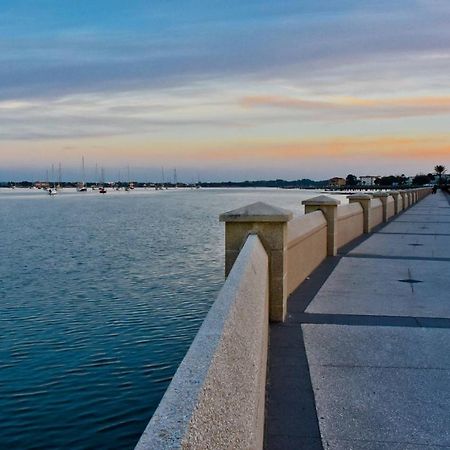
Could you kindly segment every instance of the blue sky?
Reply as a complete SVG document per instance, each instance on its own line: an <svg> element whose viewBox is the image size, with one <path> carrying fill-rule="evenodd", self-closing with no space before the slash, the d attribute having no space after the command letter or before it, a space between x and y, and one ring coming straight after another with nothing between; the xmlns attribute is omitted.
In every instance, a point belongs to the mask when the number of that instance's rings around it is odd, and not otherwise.
<svg viewBox="0 0 450 450"><path fill-rule="evenodd" d="M449 164L450 69L450 3L446 0L405 1L226 1L6 1L1 1L0 24L0 177L38 177L50 164L62 162L67 174L75 176L82 154L92 164L104 165L112 173L129 164L143 177L158 173L161 165L178 167L181 173L203 172L205 178L311 177L322 178L354 172L407 172L428 171L437 163Z"/></svg>

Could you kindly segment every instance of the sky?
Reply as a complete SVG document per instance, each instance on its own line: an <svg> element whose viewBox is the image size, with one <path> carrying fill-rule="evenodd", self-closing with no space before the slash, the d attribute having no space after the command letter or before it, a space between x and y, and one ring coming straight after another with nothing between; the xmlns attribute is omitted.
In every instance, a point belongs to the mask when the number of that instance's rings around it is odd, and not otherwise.
<svg viewBox="0 0 450 450"><path fill-rule="evenodd" d="M79 179L84 155L88 176L94 177L94 166L104 167L107 178L116 179L130 167L133 179L159 181L163 166L167 175L176 167L179 181L216 180L327 178L337 176L429 173L436 164L450 165L450 0L301 0L207 0L130 0L2 0L0 7L0 180L41 179L52 165L62 164L64 179Z"/></svg>

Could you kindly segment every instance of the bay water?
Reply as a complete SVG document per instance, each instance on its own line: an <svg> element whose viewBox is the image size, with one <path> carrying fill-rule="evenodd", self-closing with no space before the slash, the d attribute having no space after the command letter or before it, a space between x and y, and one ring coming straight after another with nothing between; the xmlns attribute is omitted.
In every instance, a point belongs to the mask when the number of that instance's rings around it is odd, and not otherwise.
<svg viewBox="0 0 450 450"><path fill-rule="evenodd" d="M317 191L262 189L136 190L132 192L78 193L68 189L52 198L43 191L19 189L2 189L0 197L0 448L35 449L132 449L146 426L224 281L224 226L217 220L220 213L257 201L262 201L292 210L296 216L302 214L301 200L321 194Z"/></svg>

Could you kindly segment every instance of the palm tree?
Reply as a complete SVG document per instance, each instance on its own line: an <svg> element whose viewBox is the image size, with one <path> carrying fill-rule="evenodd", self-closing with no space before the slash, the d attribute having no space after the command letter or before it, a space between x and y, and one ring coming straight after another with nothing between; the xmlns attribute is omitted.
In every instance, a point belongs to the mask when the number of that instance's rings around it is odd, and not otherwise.
<svg viewBox="0 0 450 450"><path fill-rule="evenodd" d="M445 166L441 165L436 165L434 168L434 169L436 173L439 177L439 182L441 185L442 180L442 176L446 171L446 170Z"/></svg>

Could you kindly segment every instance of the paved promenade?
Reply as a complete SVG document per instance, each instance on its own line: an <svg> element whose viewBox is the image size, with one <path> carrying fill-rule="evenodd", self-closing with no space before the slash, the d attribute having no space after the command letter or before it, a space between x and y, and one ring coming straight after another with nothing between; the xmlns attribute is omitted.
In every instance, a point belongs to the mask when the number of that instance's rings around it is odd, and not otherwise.
<svg viewBox="0 0 450 450"><path fill-rule="evenodd" d="M427 197L384 226L343 250L337 257L328 258L297 290L289 300L288 320L285 324L271 324L266 432L266 449L377 449L390 450L450 448L450 204L447 196L439 192Z"/></svg>

